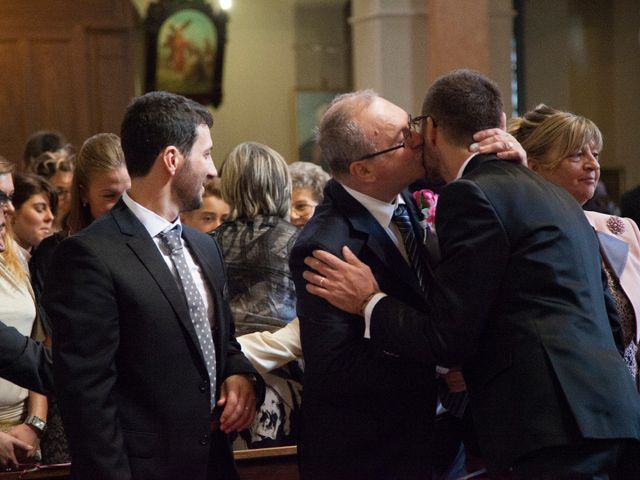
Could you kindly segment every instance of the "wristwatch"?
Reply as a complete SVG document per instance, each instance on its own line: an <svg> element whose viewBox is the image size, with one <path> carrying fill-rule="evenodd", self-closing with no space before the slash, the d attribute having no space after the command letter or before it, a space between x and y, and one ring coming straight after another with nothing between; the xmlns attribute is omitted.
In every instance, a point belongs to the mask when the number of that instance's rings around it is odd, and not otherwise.
<svg viewBox="0 0 640 480"><path fill-rule="evenodd" d="M47 422L41 418L37 416L29 416L25 418L24 424L28 425L35 429L40 435L45 432L47 426Z"/></svg>

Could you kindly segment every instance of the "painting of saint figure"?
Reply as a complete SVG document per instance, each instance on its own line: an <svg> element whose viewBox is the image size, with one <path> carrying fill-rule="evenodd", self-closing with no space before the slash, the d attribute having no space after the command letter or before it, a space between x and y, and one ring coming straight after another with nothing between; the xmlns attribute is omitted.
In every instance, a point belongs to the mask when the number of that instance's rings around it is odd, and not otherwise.
<svg viewBox="0 0 640 480"><path fill-rule="evenodd" d="M203 13L194 9L183 9L168 17L162 24L159 31L156 45L157 51L156 74L156 89L182 94L191 95L206 94L210 92L213 81L217 42L216 29L211 19Z"/></svg>

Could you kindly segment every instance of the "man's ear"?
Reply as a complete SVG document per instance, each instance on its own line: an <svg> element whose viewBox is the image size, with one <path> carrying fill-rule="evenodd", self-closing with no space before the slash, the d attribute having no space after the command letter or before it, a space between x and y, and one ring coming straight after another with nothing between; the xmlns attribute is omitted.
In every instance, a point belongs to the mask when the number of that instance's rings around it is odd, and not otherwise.
<svg viewBox="0 0 640 480"><path fill-rule="evenodd" d="M360 181L371 182L376 180L375 170L371 164L368 160L359 160L352 162L349 166L349 174Z"/></svg>
<svg viewBox="0 0 640 480"><path fill-rule="evenodd" d="M502 111L500 125L500 129L506 131L507 127L507 124L506 113Z"/></svg>
<svg viewBox="0 0 640 480"><path fill-rule="evenodd" d="M164 168L171 176L175 175L182 157L177 147L171 145L166 147L161 151L159 155L160 159Z"/></svg>
<svg viewBox="0 0 640 480"><path fill-rule="evenodd" d="M431 117L427 117L426 121L425 138L425 142L432 146L434 146L436 142L438 134L437 129Z"/></svg>

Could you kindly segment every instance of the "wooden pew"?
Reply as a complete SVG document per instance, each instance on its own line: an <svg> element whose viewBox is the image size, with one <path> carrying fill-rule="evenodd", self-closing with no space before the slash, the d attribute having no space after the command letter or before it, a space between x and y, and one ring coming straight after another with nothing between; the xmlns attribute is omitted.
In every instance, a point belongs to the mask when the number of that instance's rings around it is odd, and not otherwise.
<svg viewBox="0 0 640 480"><path fill-rule="evenodd" d="M278 447L235 451L234 454L241 480L299 480L297 461L297 449L294 445L286 447ZM33 465L24 470L4 472L0 470L0 480L39 479L48 479L69 477L70 471L70 463L55 465Z"/></svg>

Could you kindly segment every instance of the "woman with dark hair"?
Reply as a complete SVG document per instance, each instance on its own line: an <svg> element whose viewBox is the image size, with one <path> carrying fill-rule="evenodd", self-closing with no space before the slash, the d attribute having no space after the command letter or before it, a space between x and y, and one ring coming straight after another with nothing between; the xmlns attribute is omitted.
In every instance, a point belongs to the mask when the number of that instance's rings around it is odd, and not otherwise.
<svg viewBox="0 0 640 480"><path fill-rule="evenodd" d="M66 148L55 152L46 152L40 155L35 161L33 168L33 173L41 176L47 180L54 188L58 197L58 215L54 221L53 231L56 232L62 229L62 222L69 210L70 206L70 189L72 184L74 172L74 157Z"/></svg>
<svg viewBox="0 0 640 480"><path fill-rule="evenodd" d="M12 226L14 238L23 251L26 260L28 261L34 249L47 237L51 234L52 225L57 208L57 196L53 188L46 180L39 176L30 174L16 173L13 178L15 190L13 200L15 211L12 217Z"/></svg>
<svg viewBox="0 0 640 480"><path fill-rule="evenodd" d="M26 172L34 172L34 163L39 156L46 152L54 152L69 148L68 142L62 133L56 131L44 130L39 130L30 135L26 142L23 154L23 170Z"/></svg>

